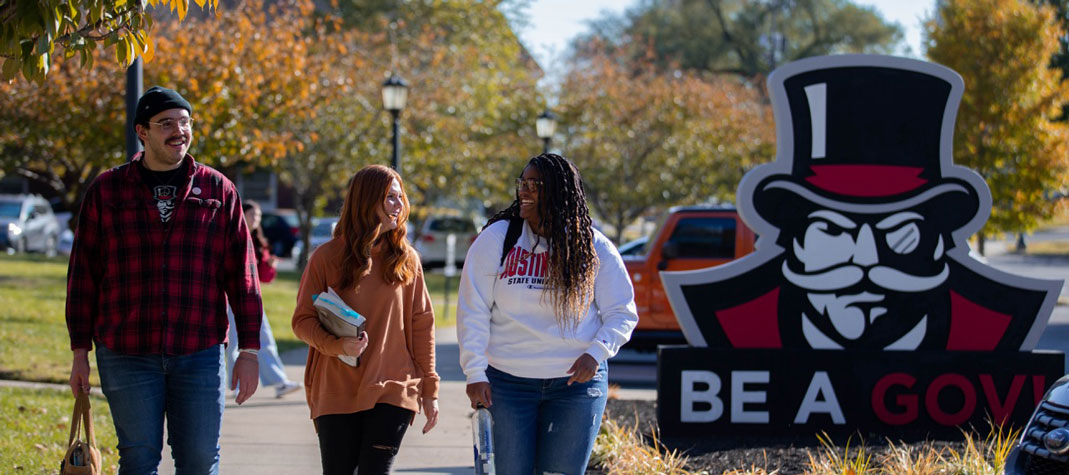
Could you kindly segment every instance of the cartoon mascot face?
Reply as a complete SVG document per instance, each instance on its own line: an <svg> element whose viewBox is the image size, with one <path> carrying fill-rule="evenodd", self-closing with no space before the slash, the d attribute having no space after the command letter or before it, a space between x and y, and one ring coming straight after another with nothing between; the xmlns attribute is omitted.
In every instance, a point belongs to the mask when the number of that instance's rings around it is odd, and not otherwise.
<svg viewBox="0 0 1069 475"><path fill-rule="evenodd" d="M989 191L979 174L952 164L952 132L964 84L958 74L940 65L886 56L848 55L806 59L778 68L767 80L777 118L777 162L756 168L743 178L737 194L741 215L760 237L756 253L728 265L696 271L661 274L673 308L690 343L695 346L877 350L1025 348L1036 341L1057 296L1049 282L1004 275L967 257L967 238L985 223L992 205Z"/></svg>

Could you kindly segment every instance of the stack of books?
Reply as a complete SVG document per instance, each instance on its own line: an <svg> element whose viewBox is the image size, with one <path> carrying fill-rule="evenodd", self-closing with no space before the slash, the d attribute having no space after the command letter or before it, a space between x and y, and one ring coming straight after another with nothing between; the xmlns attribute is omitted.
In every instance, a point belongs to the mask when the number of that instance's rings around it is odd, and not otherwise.
<svg viewBox="0 0 1069 475"><path fill-rule="evenodd" d="M313 297L314 305L317 311L319 320L325 329L339 337L358 337L365 329L366 319L347 305L332 288L328 287L327 291L319 293ZM338 355L339 360L352 367L357 367L360 359L356 356L344 355Z"/></svg>

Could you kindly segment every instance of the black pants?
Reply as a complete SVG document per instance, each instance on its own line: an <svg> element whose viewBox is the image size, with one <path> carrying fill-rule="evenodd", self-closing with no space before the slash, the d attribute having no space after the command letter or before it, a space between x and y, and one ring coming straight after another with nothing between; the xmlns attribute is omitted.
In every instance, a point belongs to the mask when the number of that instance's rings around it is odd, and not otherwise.
<svg viewBox="0 0 1069 475"><path fill-rule="evenodd" d="M413 417L413 411L387 404L379 403L372 409L349 414L335 414L319 416L316 420L324 475L352 475L359 465L359 475L388 474L399 446L409 424Z"/></svg>

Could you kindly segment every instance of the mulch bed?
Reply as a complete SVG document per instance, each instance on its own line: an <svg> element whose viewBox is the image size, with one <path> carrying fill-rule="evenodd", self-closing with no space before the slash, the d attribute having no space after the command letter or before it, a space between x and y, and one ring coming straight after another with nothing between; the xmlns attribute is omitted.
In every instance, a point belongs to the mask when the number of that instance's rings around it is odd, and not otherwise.
<svg viewBox="0 0 1069 475"><path fill-rule="evenodd" d="M819 460L826 450L814 434L799 434L768 438L721 437L717 438L660 438L660 444L670 450L678 450L688 457L687 469L691 471L703 471L716 475L735 469L762 468L769 472L776 470L785 475L803 473L809 466L809 453ZM642 401L609 399L606 414L623 427L637 427L649 441L650 427L656 427L656 407L654 401ZM960 441L930 441L900 442L896 440L894 445L900 448L906 446L919 448L923 446L946 447L962 452L966 444ZM888 441L883 437L872 435L864 437L863 444L876 461L880 453L888 450ZM859 444L859 439L856 435L848 439L844 437L833 438L832 443L841 456L848 442L852 455Z"/></svg>

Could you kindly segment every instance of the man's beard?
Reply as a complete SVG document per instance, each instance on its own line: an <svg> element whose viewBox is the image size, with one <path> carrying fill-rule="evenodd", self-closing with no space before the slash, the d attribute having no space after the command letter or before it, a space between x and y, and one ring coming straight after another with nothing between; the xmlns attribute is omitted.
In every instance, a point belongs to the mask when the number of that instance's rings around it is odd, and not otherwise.
<svg viewBox="0 0 1069 475"><path fill-rule="evenodd" d="M916 349L924 341L930 341L927 329L932 320L927 316L934 314L933 318L940 319L945 313L942 309L946 304L945 293L934 291L945 282L949 274L949 266L944 264L941 271L929 276L914 276L886 266L876 266L868 268L847 264L817 273L805 274L792 272L785 261L782 268L785 278L801 290L799 297L802 301L802 333L810 347L882 350L889 347L893 349Z"/></svg>

